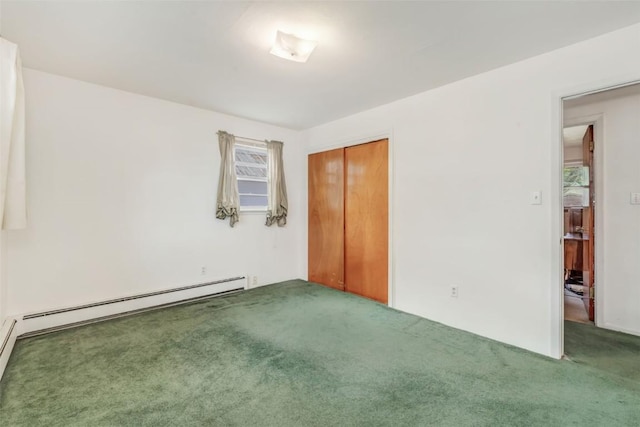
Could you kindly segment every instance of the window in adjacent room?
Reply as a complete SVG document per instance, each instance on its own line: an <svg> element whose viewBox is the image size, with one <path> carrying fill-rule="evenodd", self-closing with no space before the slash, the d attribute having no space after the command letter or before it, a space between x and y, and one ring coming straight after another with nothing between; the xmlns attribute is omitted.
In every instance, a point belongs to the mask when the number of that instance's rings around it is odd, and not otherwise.
<svg viewBox="0 0 640 427"><path fill-rule="evenodd" d="M563 172L563 193L564 207L589 207L589 170L588 166L565 165Z"/></svg>
<svg viewBox="0 0 640 427"><path fill-rule="evenodd" d="M234 148L235 152L235 165L237 178L240 207L240 211L266 211L268 204L268 173L267 150L266 146L244 145L240 143L236 143Z"/></svg>

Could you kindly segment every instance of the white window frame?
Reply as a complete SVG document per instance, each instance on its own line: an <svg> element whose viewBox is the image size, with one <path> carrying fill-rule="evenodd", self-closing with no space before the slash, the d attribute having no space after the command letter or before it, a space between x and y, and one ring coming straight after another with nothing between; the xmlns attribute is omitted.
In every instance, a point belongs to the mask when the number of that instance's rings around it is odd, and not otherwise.
<svg viewBox="0 0 640 427"><path fill-rule="evenodd" d="M268 159L267 143L260 143L241 141L243 140L237 141L234 145L234 162L236 166L259 167L263 166L254 163L238 162L236 159L236 150L239 148L246 151L253 151L262 154L264 153ZM263 182L267 183L267 193L264 194L267 198L266 206L243 206L241 203L239 208L240 212L250 212L263 213L268 210L269 197L268 192L268 179L269 175L268 164L268 160L264 167L265 171L266 171L264 179L252 177L242 177L236 172L238 184L241 181L248 181ZM239 197L243 195L256 195L256 194L242 193L238 192ZM258 194L258 195L262 196L262 194Z"/></svg>

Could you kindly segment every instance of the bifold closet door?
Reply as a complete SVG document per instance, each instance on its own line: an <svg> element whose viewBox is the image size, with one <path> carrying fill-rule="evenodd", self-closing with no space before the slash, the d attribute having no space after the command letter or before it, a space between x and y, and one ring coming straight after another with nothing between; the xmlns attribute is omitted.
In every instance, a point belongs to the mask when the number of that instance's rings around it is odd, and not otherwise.
<svg viewBox="0 0 640 427"><path fill-rule="evenodd" d="M346 181L345 192L345 290L384 303L388 303L388 139L345 148Z"/></svg>
<svg viewBox="0 0 640 427"><path fill-rule="evenodd" d="M309 155L308 161L308 280L344 291L344 149L338 149Z"/></svg>

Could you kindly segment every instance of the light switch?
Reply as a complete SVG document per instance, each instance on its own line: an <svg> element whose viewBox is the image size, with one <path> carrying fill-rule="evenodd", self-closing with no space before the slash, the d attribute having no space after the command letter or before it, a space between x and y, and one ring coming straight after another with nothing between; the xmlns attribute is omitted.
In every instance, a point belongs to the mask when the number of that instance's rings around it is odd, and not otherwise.
<svg viewBox="0 0 640 427"><path fill-rule="evenodd" d="M532 191L530 197L530 203L533 205L538 205L542 204L541 191Z"/></svg>
<svg viewBox="0 0 640 427"><path fill-rule="evenodd" d="M630 204L635 205L640 205L640 193L636 192L632 192L631 194L630 192Z"/></svg>

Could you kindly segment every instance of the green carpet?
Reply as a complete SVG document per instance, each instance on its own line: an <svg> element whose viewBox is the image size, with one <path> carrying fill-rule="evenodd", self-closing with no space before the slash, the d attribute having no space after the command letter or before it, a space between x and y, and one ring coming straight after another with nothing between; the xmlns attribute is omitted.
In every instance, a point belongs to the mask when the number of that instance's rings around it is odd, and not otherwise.
<svg viewBox="0 0 640 427"><path fill-rule="evenodd" d="M114 320L18 341L0 386L0 424L4 426L186 426L193 425L254 426L535 426L639 426L640 416L639 338L602 332L582 325L567 324L567 352L572 360L556 361L391 309L367 300L302 281L291 281L232 295Z"/></svg>

